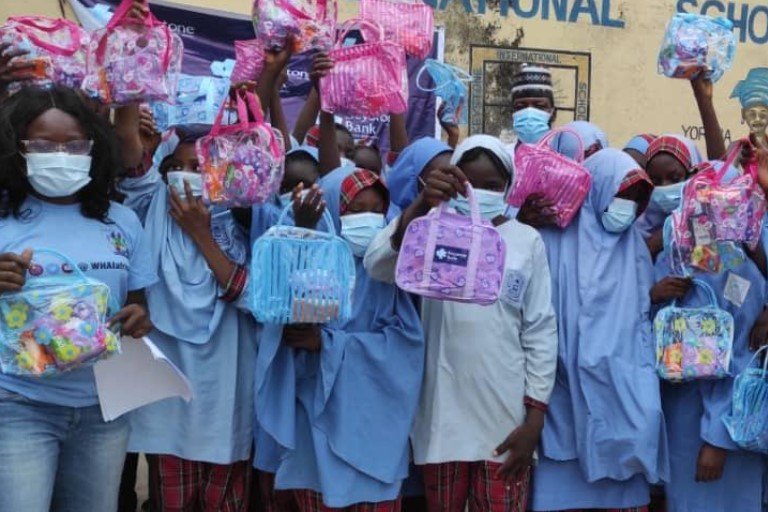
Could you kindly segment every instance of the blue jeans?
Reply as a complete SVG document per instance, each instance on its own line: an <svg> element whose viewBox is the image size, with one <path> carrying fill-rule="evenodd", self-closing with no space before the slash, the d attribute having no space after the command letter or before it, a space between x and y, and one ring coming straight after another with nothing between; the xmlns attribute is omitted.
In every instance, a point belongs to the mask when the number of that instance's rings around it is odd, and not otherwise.
<svg viewBox="0 0 768 512"><path fill-rule="evenodd" d="M117 500L130 426L125 417L108 423L103 421L99 407L71 408L37 402L0 388L0 512L114 512L117 508Z"/></svg>

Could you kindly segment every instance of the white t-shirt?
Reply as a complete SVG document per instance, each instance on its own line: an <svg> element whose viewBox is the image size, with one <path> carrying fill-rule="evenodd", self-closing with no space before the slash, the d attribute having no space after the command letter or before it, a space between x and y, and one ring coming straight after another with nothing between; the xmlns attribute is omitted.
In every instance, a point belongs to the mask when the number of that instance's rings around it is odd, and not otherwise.
<svg viewBox="0 0 768 512"><path fill-rule="evenodd" d="M422 318L427 345L425 377L412 435L415 464L429 464L456 461L505 460L507 453L494 460L492 452L512 431L524 422L526 414L524 400L526 396L543 403L548 402L554 384L557 355L557 326L551 299L551 281L543 242L536 230L511 219L497 228L507 246L505 273L500 300L491 307L425 299L422 304ZM391 247L390 239L400 219L396 219L373 240L365 259L366 268L374 279L393 282L397 254Z"/></svg>

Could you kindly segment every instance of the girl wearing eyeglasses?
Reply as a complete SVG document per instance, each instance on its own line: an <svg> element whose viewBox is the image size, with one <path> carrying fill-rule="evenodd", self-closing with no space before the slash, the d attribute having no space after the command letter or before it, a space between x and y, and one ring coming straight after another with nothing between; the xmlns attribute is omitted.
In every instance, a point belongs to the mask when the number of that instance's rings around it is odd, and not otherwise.
<svg viewBox="0 0 768 512"><path fill-rule="evenodd" d="M133 211L111 200L115 195L114 181L120 165L116 145L108 125L72 90L56 88L52 90L24 89L5 102L0 110L0 295L22 291L26 283L41 276L52 277L73 273L70 263L36 250L53 249L68 257L88 277L105 282L123 307L109 320L112 325L122 324L122 333L140 338L152 329L143 301L143 289L156 281L155 273L148 267L141 225ZM126 417L105 423L100 411L92 367L82 368L44 378L13 375L0 368L0 511L44 512L68 510L105 511L115 510L129 427Z"/></svg>

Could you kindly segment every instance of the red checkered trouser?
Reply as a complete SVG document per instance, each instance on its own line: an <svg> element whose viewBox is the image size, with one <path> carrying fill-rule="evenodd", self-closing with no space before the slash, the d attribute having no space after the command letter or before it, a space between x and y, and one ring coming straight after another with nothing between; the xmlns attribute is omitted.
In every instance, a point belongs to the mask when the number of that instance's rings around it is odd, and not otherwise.
<svg viewBox="0 0 768 512"><path fill-rule="evenodd" d="M299 490L294 492L298 504L300 512L400 512L401 508L401 501L399 497L397 500L377 503L361 503L342 508L331 508L323 505L321 495L313 491L307 490Z"/></svg>
<svg viewBox="0 0 768 512"><path fill-rule="evenodd" d="M528 499L530 476L530 470L517 480L509 481L494 476L502 464L486 461L476 462L451 462L439 464L430 464L422 466L428 507L429 512L501 512L525 512Z"/></svg>
<svg viewBox="0 0 768 512"><path fill-rule="evenodd" d="M573 509L566 511L561 512L649 512L649 506L641 506L639 507L634 507L626 508L618 509L620 508L604 509Z"/></svg>
<svg viewBox="0 0 768 512"><path fill-rule="evenodd" d="M245 512L248 508L248 490L250 473L250 464L246 461L225 465L221 465L187 460L172 456L161 455L155 457L157 466L155 486L158 505L163 512Z"/></svg>

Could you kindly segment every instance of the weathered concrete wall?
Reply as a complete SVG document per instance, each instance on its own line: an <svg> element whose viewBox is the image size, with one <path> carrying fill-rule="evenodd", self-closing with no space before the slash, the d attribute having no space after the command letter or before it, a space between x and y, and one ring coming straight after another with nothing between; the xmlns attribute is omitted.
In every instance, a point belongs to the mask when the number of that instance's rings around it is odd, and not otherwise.
<svg viewBox="0 0 768 512"><path fill-rule="evenodd" d="M732 139L744 133L738 103L728 98L733 87L752 67L768 66L768 8L764 1L682 0L429 0L437 11L436 20L447 27L446 61L468 68L472 45L480 45L534 49L539 53L503 52L475 48L472 126L498 131L506 115L504 79L497 74L506 64L497 64L483 59L519 61L541 59L554 64L559 100L570 110L561 112L561 121L585 115L587 106L590 119L602 126L616 145L638 132L681 132L703 143L698 116L689 85L683 81L664 78L656 73L656 58L665 25L673 13L679 11L727 15L734 20L739 41L734 68L715 86L716 102L724 129ZM0 20L12 14L29 13L60 15L59 0L7 0L0 3ZM178 0L182 3L245 13L250 11L250 0ZM342 18L356 14L356 0L341 0ZM575 56L557 52L578 52Z"/></svg>

